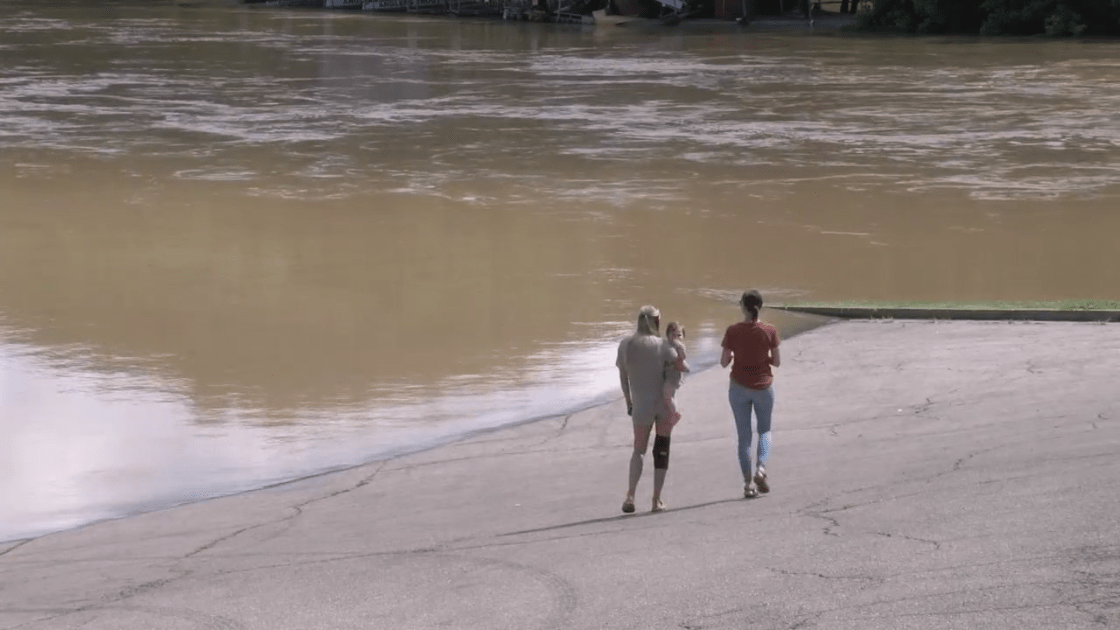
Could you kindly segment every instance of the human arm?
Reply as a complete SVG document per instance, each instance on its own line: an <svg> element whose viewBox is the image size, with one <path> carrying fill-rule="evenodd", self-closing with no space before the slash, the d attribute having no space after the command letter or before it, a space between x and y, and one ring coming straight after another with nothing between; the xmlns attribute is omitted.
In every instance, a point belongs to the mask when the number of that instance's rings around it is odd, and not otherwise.
<svg viewBox="0 0 1120 630"><path fill-rule="evenodd" d="M619 370L620 386L623 393L627 408L627 415L632 415L632 401L629 383L626 356L629 346L630 338L626 338L620 343L616 361L616 366Z"/></svg>
<svg viewBox="0 0 1120 630"><path fill-rule="evenodd" d="M725 332L725 334L721 342L722 352L720 362L721 367L726 368L729 364L730 366L733 356L732 350L730 349L731 343L732 329L730 326Z"/></svg>
<svg viewBox="0 0 1120 630"><path fill-rule="evenodd" d="M677 355L675 362L675 366L677 370L683 373L686 373L691 371L689 366L686 361L687 354L683 345L684 344L676 343L674 345Z"/></svg>
<svg viewBox="0 0 1120 630"><path fill-rule="evenodd" d="M772 333L769 364L775 367L779 367L781 363L781 358L779 349L780 339L779 335L776 329L771 328Z"/></svg>
<svg viewBox="0 0 1120 630"><path fill-rule="evenodd" d="M633 408L627 372L623 368L619 367L620 384L626 404L628 415L632 415L632 410Z"/></svg>

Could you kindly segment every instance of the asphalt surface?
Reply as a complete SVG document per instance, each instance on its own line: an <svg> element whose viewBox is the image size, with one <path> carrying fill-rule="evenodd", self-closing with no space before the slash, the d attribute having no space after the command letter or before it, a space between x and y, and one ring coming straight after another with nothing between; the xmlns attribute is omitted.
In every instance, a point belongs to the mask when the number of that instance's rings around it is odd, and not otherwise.
<svg viewBox="0 0 1120 630"><path fill-rule="evenodd" d="M631 431L621 402L497 432L431 451L272 488L94 525L19 543L0 544L0 628L322 629L375 628L819 628L832 630L930 628L1120 628L1120 326L1112 324L915 321L858 321L832 324L786 340L777 377L770 495L744 501L726 395L727 372L718 368L690 377L679 394L684 418L675 430L664 513L648 513L652 460L640 487L637 515L621 514Z"/></svg>

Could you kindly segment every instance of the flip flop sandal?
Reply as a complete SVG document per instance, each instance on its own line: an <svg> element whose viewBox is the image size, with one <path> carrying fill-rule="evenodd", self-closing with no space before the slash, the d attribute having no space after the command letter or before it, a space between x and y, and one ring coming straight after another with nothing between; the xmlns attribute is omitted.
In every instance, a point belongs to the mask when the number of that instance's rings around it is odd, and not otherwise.
<svg viewBox="0 0 1120 630"><path fill-rule="evenodd" d="M667 508L666 504L660 500L652 504L651 512L661 512L666 510Z"/></svg>
<svg viewBox="0 0 1120 630"><path fill-rule="evenodd" d="M622 505L622 512L627 513L632 513L635 511L635 507L633 499L628 497L624 501Z"/></svg>

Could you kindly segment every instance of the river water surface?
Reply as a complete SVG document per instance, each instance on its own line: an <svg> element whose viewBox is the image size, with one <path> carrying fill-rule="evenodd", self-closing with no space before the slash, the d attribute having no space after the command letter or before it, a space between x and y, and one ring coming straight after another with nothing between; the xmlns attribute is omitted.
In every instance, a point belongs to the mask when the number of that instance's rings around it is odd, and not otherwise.
<svg viewBox="0 0 1120 630"><path fill-rule="evenodd" d="M757 32L718 22L667 28L606 28L268 8L225 3L0 1L0 540L25 537L422 448L490 427L559 414L618 397L613 348L645 302L685 324L694 362L710 365L741 290L757 286L768 299L1020 299L1117 298L1120 277L1114 258L1120 227L1120 48L1117 42L849 37L810 32ZM768 312L787 337L814 322Z"/></svg>

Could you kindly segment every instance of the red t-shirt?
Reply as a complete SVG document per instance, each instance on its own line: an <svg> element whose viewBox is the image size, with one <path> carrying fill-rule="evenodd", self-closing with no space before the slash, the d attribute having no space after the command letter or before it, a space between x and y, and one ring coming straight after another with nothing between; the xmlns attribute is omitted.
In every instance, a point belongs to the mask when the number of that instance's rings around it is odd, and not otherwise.
<svg viewBox="0 0 1120 630"><path fill-rule="evenodd" d="M779 335L774 327L765 323L744 321L728 327L722 342L722 347L733 352L733 362L731 372L731 378L740 385L754 389L765 389L771 385L773 378L770 362L770 350L778 347L780 342Z"/></svg>

